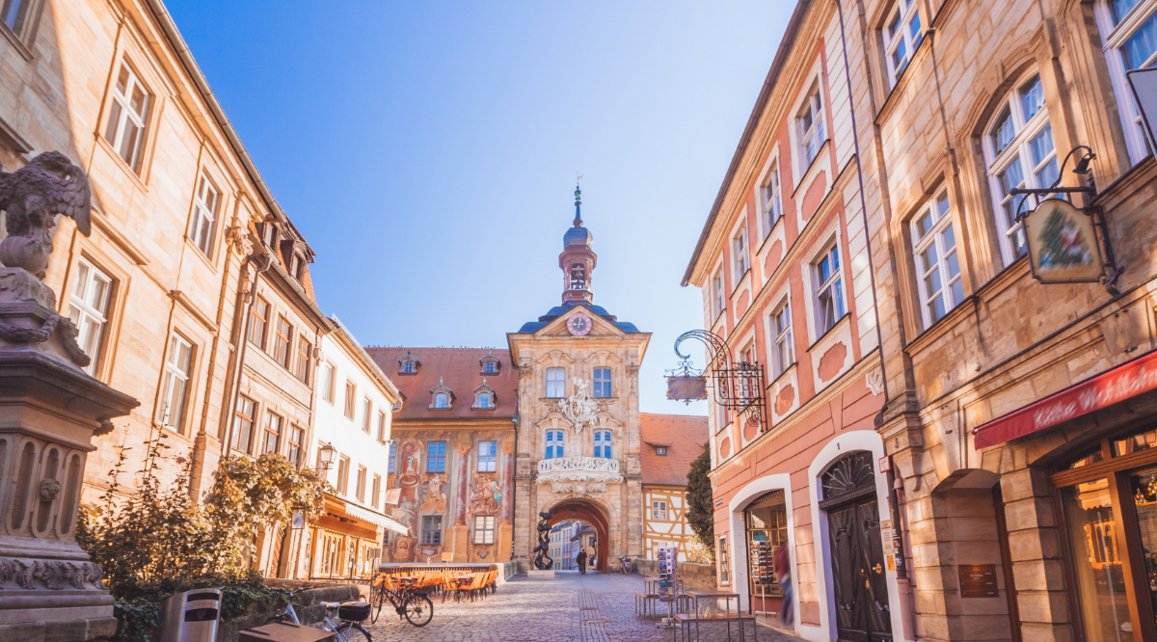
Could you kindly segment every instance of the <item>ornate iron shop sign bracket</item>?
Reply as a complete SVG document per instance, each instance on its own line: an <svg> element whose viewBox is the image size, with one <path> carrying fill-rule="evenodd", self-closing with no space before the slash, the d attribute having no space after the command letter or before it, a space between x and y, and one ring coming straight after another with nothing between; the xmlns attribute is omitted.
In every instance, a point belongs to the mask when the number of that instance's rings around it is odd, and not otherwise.
<svg viewBox="0 0 1157 642"><path fill-rule="evenodd" d="M1096 204L1099 194L1091 177L1088 186L1074 187L1061 187L1060 182L1068 162L1077 151L1083 152L1071 172L1080 176L1089 175L1089 163L1097 157L1090 147L1079 145L1069 152L1061 165L1057 180L1048 188L1015 188L1009 191L1010 196L1021 195L1015 220L1022 224L1033 278L1044 284L1059 283L1101 282L1112 297L1120 296L1116 283L1124 268L1117 265L1103 209ZM1085 207L1078 208L1065 199L1056 196L1076 193L1085 195ZM1022 210L1029 197L1051 196L1037 202L1036 207L1026 212Z"/></svg>
<svg viewBox="0 0 1157 642"><path fill-rule="evenodd" d="M739 419L751 425L758 425L761 433L769 430L765 408L765 379L761 364L735 360L725 340L714 333L706 330L691 330L680 335L674 343L675 354L681 359L678 367L667 371L668 381L668 399L688 402L707 398L707 387L714 389L713 400L724 407L737 412ZM679 351L681 344L687 339L694 339L703 343L707 350L707 364L703 370L695 368L690 356Z"/></svg>

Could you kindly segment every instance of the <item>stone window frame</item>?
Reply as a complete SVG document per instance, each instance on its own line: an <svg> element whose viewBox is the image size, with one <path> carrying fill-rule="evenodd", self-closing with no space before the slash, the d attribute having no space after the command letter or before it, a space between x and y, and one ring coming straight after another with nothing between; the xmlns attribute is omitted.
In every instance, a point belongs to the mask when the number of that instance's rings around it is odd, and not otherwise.
<svg viewBox="0 0 1157 642"><path fill-rule="evenodd" d="M1117 16L1110 0L1099 0L1093 8L1103 44L1102 50L1107 62L1111 81L1118 105L1122 128L1131 164L1135 165L1148 156L1151 148L1147 148L1147 138L1136 101L1126 76L1128 69L1122 50L1125 44L1153 21L1157 21L1157 0L1140 0L1123 16ZM1157 50L1148 59L1135 68L1157 65ZM1157 145L1157 142L1149 142L1148 145Z"/></svg>
<svg viewBox="0 0 1157 642"><path fill-rule="evenodd" d="M75 272L69 292L69 309L68 316L78 330L77 343L90 358L90 364L83 369L89 374L96 377L103 354L108 343L109 331L117 288L118 280L94 261L83 255L77 258ZM96 301L92 300L94 282L103 281L103 291ZM84 282L82 289L80 281L83 275ZM95 343L92 336L96 332ZM91 345L86 349L86 343ZM93 327L99 328L93 331Z"/></svg>
<svg viewBox="0 0 1157 642"><path fill-rule="evenodd" d="M373 399L369 396L364 396L362 401L363 413L362 425L361 428L364 433L368 435L372 434L373 404Z"/></svg>
<svg viewBox="0 0 1157 642"><path fill-rule="evenodd" d="M313 348L312 342L307 339L305 334L298 333L296 348L297 357L293 371L295 377L304 384L309 385L312 368Z"/></svg>
<svg viewBox="0 0 1157 642"><path fill-rule="evenodd" d="M321 389L322 391L322 399L332 405L335 403L335 389L337 374L336 366L331 362L327 360L322 364L321 369L323 373Z"/></svg>
<svg viewBox="0 0 1157 642"><path fill-rule="evenodd" d="M147 159L155 133L156 117L160 110L158 95L151 87L158 86L141 71L142 67L136 62L136 57L122 51L110 77L105 99L108 106L100 127L98 139L108 146L109 153L126 168L129 174L140 180L144 178ZM126 159L118 149L118 143L122 143L126 119L133 120L141 129L131 159ZM138 86L146 96L142 115L131 110L131 90ZM117 88L123 70L128 72L125 90L128 96ZM111 130L112 139L108 138Z"/></svg>
<svg viewBox="0 0 1157 642"><path fill-rule="evenodd" d="M668 508L666 500L653 499L651 503L651 517L652 521L668 521ZM660 506L661 504L661 513L660 510Z"/></svg>
<svg viewBox="0 0 1157 642"><path fill-rule="evenodd" d="M357 385L352 380L347 378L345 385L345 394L343 406L343 414L347 419L354 420L356 416L356 407Z"/></svg>
<svg viewBox="0 0 1157 642"><path fill-rule="evenodd" d="M558 429L551 429L544 432L544 454L543 459L556 459L565 457L566 447L566 434L564 430Z"/></svg>
<svg viewBox="0 0 1157 642"><path fill-rule="evenodd" d="M492 411L496 409L497 403L496 391L487 384L486 378L481 385L474 389L474 404L470 407L474 410ZM482 395L488 395L488 405L481 404Z"/></svg>
<svg viewBox="0 0 1157 642"><path fill-rule="evenodd" d="M795 170L793 174L795 181L794 187L798 188L809 174L812 168L819 160L823 149L830 137L831 124L827 122L826 93L823 80L821 60L817 59L814 69L799 95L791 113L789 132L792 148L792 157ZM811 126L806 125L805 116L811 116Z"/></svg>
<svg viewBox="0 0 1157 642"><path fill-rule="evenodd" d="M259 294L257 294L252 306L250 308L246 331L246 340L259 348L260 350L265 351L268 343L268 337L272 314L272 306L266 298ZM261 331L260 336L255 340L255 332L256 324L255 319L261 321ZM262 303L264 306L264 316L259 311Z"/></svg>
<svg viewBox="0 0 1157 642"><path fill-rule="evenodd" d="M758 234L761 244L767 241L773 231L784 217L783 196L783 186L779 146L777 141L767 159L754 188L758 214L757 221ZM770 186L774 178L774 188ZM767 193L770 187L771 193Z"/></svg>
<svg viewBox="0 0 1157 642"><path fill-rule="evenodd" d="M399 367L397 375L407 376L416 375L421 365L420 361L409 352L408 350L405 356L398 358ZM411 369L407 370L407 363Z"/></svg>
<svg viewBox="0 0 1157 642"><path fill-rule="evenodd" d="M355 496L358 502L365 504L365 498L366 484L368 476L368 468L364 465L358 465L356 473L355 484Z"/></svg>
<svg viewBox="0 0 1157 642"><path fill-rule="evenodd" d="M497 441L493 440L484 440L478 442L477 447L476 467L476 472L497 472L498 451L497 446ZM489 453L484 453L483 444L488 444Z"/></svg>
<svg viewBox="0 0 1157 642"><path fill-rule="evenodd" d="M295 424L291 424L289 430L287 440L287 449L286 456L295 469L300 469L305 453L305 430L302 426Z"/></svg>
<svg viewBox="0 0 1157 642"><path fill-rule="evenodd" d="M259 409L259 404L255 399L243 394L239 394L236 401L235 410L233 414L233 426L231 450L239 451L248 455L252 452L253 440ZM240 430L243 423L248 423L248 431ZM248 411L243 410L248 403ZM245 439L241 440L244 433Z"/></svg>
<svg viewBox="0 0 1157 642"><path fill-rule="evenodd" d="M563 366L551 366L544 369L544 398L553 399L561 399L566 397L567 368ZM562 386L561 394L552 395L552 384L557 384ZM562 376L561 381L552 381L550 378L552 372L561 372Z"/></svg>
<svg viewBox="0 0 1157 642"><path fill-rule="evenodd" d="M190 382L197 380L194 372L197 360L197 345L189 336L175 330L171 330L164 357L164 366L161 373L161 402L157 408L157 423L179 434L184 435L186 419L194 404L189 403ZM181 389L179 393L179 408L176 413L171 412L170 404L172 387L176 381L180 381ZM182 344L187 351L187 362L183 367L178 363L174 363L173 357L180 354Z"/></svg>
<svg viewBox="0 0 1157 642"><path fill-rule="evenodd" d="M594 430L592 436L592 456L598 458L613 459L613 432L610 430L601 430Z"/></svg>
<svg viewBox="0 0 1157 642"><path fill-rule="evenodd" d="M728 295L725 278L722 254L720 258L711 278L710 291L710 307L711 317L710 321L712 326L722 317L727 308Z"/></svg>
<svg viewBox="0 0 1157 642"><path fill-rule="evenodd" d="M910 241L912 250L911 259L923 327L927 330L945 317L966 299L964 287L963 257L959 232L947 186L941 186L933 192L933 196L908 220ZM930 307L930 298L935 298L928 293L927 276L938 271L941 284L935 295L941 298L943 305L943 312L933 318L933 311ZM952 267L946 256L955 254L956 260L956 275L946 283L944 276L950 272ZM930 249L934 249L936 256L933 267L928 268L921 256ZM945 251L944 236L947 231L953 239L952 249ZM926 228L920 223L930 217L930 223Z"/></svg>
<svg viewBox="0 0 1157 642"><path fill-rule="evenodd" d="M812 346L838 325L842 319L850 314L848 291L848 276L846 272L848 266L842 242L842 232L838 218L825 234L819 236L823 241L816 244L804 264L806 268L803 281L806 298L808 304L806 314L808 337L808 345ZM830 283L833 287L836 283L830 279L820 283L819 265L825 257L828 257L834 248L837 252L839 263L838 271L832 274L838 274L838 282L843 308L843 313L835 317L829 327L821 329L819 324L820 292L822 286Z"/></svg>
<svg viewBox="0 0 1157 642"><path fill-rule="evenodd" d="M609 365L597 365L592 368L591 389L591 394L592 398L607 399L614 398L615 387L613 382L614 380L614 369ZM601 383L605 383L607 387L607 394L599 394L599 389L596 385ZM606 377L605 381L599 381L599 371L606 371Z"/></svg>
<svg viewBox="0 0 1157 642"><path fill-rule="evenodd" d="M1001 94L991 117L984 128L981 142L986 176L991 197L992 217L996 225L1002 264L1007 268L1028 254L1023 221L1009 220L1024 196L1006 196L1001 177L1014 165L1020 166L1021 180L1018 184L1026 188L1050 187L1039 184L1038 175L1043 173L1050 164L1057 166L1059 159L1056 143L1056 132L1052 130L1044 76L1035 65L1019 75ZM1025 119L1022 100L1025 88L1031 84L1034 78L1041 84L1042 104L1034 114ZM1048 128L1053 138L1052 151L1039 163L1033 164L1031 145ZM1012 121L1013 136L998 153L994 141L994 129L1002 122L1006 112ZM1029 196L1027 205L1032 206L1033 197ZM1014 245L1012 238L1023 239Z"/></svg>
<svg viewBox="0 0 1157 642"><path fill-rule="evenodd" d="M289 316L283 313L278 313L274 319L273 334L274 338L271 357L280 365L288 371L291 367L293 359L295 328Z"/></svg>
<svg viewBox="0 0 1157 642"><path fill-rule="evenodd" d="M378 511L381 501L382 479L381 475L374 473L372 481L371 502L370 507Z"/></svg>
<svg viewBox="0 0 1157 642"><path fill-rule="evenodd" d="M44 0L9 0L0 2L0 31L27 61L33 57L32 47L35 40L44 6ZM16 15L12 15L12 5L16 5ZM19 20L19 25L15 24L15 20Z"/></svg>
<svg viewBox="0 0 1157 642"><path fill-rule="evenodd" d="M348 494L349 471L351 463L349 455L339 455L338 460L336 490L343 496Z"/></svg>
<svg viewBox="0 0 1157 642"><path fill-rule="evenodd" d="M431 441L427 443L426 473L445 473L449 456L449 449L445 440L440 441Z"/></svg>
<svg viewBox="0 0 1157 642"><path fill-rule="evenodd" d="M285 417L267 408L265 415L266 420L262 426L260 451L257 456L272 452L276 454L280 454L283 429L285 424ZM272 449L270 446L270 440L272 440Z"/></svg>
<svg viewBox="0 0 1157 642"><path fill-rule="evenodd" d="M431 396L431 402L427 410L438 411L449 411L453 410L453 404L455 400L454 394L450 388L444 384L443 378L440 378L439 384L429 389ZM438 406L439 396L444 394L446 402L444 406Z"/></svg>
<svg viewBox="0 0 1157 642"><path fill-rule="evenodd" d="M792 314L793 309L791 299L790 287L785 284L782 292L774 299L775 303L766 314L766 321L769 373L771 381L775 381L796 364L796 348L795 344L796 336ZM779 318L781 314L786 318L787 324L785 328L779 328Z"/></svg>
<svg viewBox="0 0 1157 642"><path fill-rule="evenodd" d="M889 6L882 19L878 28L884 61L884 65L889 89L893 89L897 85L909 66L926 33L920 9L920 0L894 0ZM894 56L902 47L904 51L903 61L899 65ZM914 24L919 32L914 35L911 30Z"/></svg>
<svg viewBox="0 0 1157 642"><path fill-rule="evenodd" d="M750 240L748 234L746 207L739 219L737 229L733 230L730 241L730 245L734 283L739 285L751 270L751 263Z"/></svg>
<svg viewBox="0 0 1157 642"><path fill-rule="evenodd" d="M422 517L421 540L421 545L430 546L441 546L443 538L443 519L442 515L426 515Z"/></svg>
<svg viewBox="0 0 1157 642"><path fill-rule="evenodd" d="M386 424L388 420L387 414L384 410L378 409L378 417L377 440L380 444L384 444L388 441L385 437L386 433Z"/></svg>
<svg viewBox="0 0 1157 642"><path fill-rule="evenodd" d="M224 192L205 168L201 168L194 186L193 196L186 237L205 257L211 260L216 248L216 236ZM214 198L210 199L206 195L211 192Z"/></svg>

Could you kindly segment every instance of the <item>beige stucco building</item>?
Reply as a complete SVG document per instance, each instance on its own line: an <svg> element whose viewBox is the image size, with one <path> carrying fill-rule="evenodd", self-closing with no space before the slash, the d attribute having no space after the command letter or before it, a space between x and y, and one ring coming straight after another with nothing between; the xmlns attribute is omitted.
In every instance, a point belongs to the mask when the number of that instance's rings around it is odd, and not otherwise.
<svg viewBox="0 0 1157 642"><path fill-rule="evenodd" d="M638 373L651 336L592 303L591 277L596 261L591 232L581 225L579 192L576 188L576 214L573 227L566 232L559 264L564 276L563 303L508 336L511 359L518 369L518 428L515 483L515 510L518 516L514 538L514 554L523 569L533 568L540 513L551 513L550 524L578 518L596 527L600 568L617 555L639 556L642 551L642 504L638 388Z"/></svg>

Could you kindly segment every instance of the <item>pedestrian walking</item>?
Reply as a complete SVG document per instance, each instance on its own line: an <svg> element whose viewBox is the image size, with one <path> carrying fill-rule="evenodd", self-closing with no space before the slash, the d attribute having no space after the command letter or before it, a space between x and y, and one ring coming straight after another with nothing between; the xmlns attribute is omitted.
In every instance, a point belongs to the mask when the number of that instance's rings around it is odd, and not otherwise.
<svg viewBox="0 0 1157 642"><path fill-rule="evenodd" d="M782 624L789 626L793 624L792 597L792 587L789 555L785 545L781 544L774 553L774 566L782 592L783 602L780 611L780 620Z"/></svg>
<svg viewBox="0 0 1157 642"><path fill-rule="evenodd" d="M577 562L580 574L586 574L586 568L587 554L585 550L581 550L576 557L576 562Z"/></svg>

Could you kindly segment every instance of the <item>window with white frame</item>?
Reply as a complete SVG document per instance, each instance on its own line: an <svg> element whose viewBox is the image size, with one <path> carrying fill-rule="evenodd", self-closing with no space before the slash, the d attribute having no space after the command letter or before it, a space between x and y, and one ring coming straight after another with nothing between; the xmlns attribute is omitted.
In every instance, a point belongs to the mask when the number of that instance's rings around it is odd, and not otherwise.
<svg viewBox="0 0 1157 642"><path fill-rule="evenodd" d="M723 270L721 266L716 272L712 279L710 296L712 297L712 320L717 319L722 313L725 308L725 303L727 295L725 291Z"/></svg>
<svg viewBox="0 0 1157 642"><path fill-rule="evenodd" d="M734 277L734 282L738 284L750 268L746 222L745 220L737 234L733 237L732 242L733 265L735 270Z"/></svg>
<svg viewBox="0 0 1157 642"><path fill-rule="evenodd" d="M1153 142L1147 139L1139 110L1126 76L1128 71L1157 65L1157 0L1101 0L1096 7L1097 18L1103 36L1104 50L1118 103L1128 150L1131 162L1135 164L1145 158L1153 149Z"/></svg>
<svg viewBox="0 0 1157 642"><path fill-rule="evenodd" d="M565 368L547 368L545 372L546 378L546 397L551 398L563 398L565 395Z"/></svg>
<svg viewBox="0 0 1157 642"><path fill-rule="evenodd" d="M497 462L497 442L493 441L483 441L478 443L477 472L496 472Z"/></svg>
<svg viewBox="0 0 1157 642"><path fill-rule="evenodd" d="M611 435L611 431L607 430L599 430L594 432L594 457L612 459Z"/></svg>
<svg viewBox="0 0 1157 642"><path fill-rule="evenodd" d="M434 408L439 409L445 409L449 407L449 397L447 393L440 392L435 394L434 403Z"/></svg>
<svg viewBox="0 0 1157 642"><path fill-rule="evenodd" d="M1009 93L1000 106L985 138L984 145L997 228L1000 233L1001 253L1006 266L1023 256L1027 250L1023 222L1016 219L1017 212L1023 197L1009 194L1013 188L1048 188L1056 182L1059 176L1058 161L1040 74L1032 73L1021 80ZM1030 200L1025 208L1031 208L1034 203Z"/></svg>
<svg viewBox="0 0 1157 642"><path fill-rule="evenodd" d="M333 363L325 362L322 368L322 378L321 387L323 399L332 404L334 403L335 383L335 369Z"/></svg>
<svg viewBox="0 0 1157 642"><path fill-rule="evenodd" d="M490 392L479 392L477 394L475 407L480 408L492 408L492 400Z"/></svg>
<svg viewBox="0 0 1157 642"><path fill-rule="evenodd" d="M80 258L77 263L75 279L70 298L69 317L78 330L77 342L80 347L90 358L90 364L84 368L90 375L94 373L99 359L104 330L107 324L107 317L112 289L112 279L84 258Z"/></svg>
<svg viewBox="0 0 1157 642"><path fill-rule="evenodd" d="M151 97L127 62L122 61L112 93L110 110L104 136L116 152L129 166L133 171L139 171L139 159L146 131L146 123Z"/></svg>
<svg viewBox="0 0 1157 642"><path fill-rule="evenodd" d="M923 33L917 0L897 0L881 32L886 59L890 87L895 85L906 69L915 50L922 41Z"/></svg>
<svg viewBox="0 0 1157 642"><path fill-rule="evenodd" d="M813 163L826 139L825 135L822 102L818 78L813 84L795 119L797 130L799 154L799 163L802 171L809 167Z"/></svg>
<svg viewBox="0 0 1157 642"><path fill-rule="evenodd" d="M546 432L546 438L545 459L560 458L564 456L564 432L559 430L550 430Z"/></svg>
<svg viewBox="0 0 1157 642"><path fill-rule="evenodd" d="M363 407L362 430L367 434L371 434L372 424L372 406L373 402L369 397L365 397L363 401Z"/></svg>
<svg viewBox="0 0 1157 642"><path fill-rule="evenodd" d="M592 396L599 398L608 398L612 396L611 368L602 368L596 367L593 372Z"/></svg>
<svg viewBox="0 0 1157 642"><path fill-rule="evenodd" d="M776 223L782 216L782 199L778 166L778 162L773 162L770 166L759 189L763 228L762 233L765 240L770 234Z"/></svg>
<svg viewBox="0 0 1157 642"><path fill-rule="evenodd" d="M367 469L365 466L359 465L356 472L355 485L355 495L358 501L364 503L365 501L365 496L367 473Z"/></svg>
<svg viewBox="0 0 1157 642"><path fill-rule="evenodd" d="M379 410L377 424L377 441L384 444L387 440L386 436L387 430L387 414L383 411Z"/></svg>
<svg viewBox="0 0 1157 642"><path fill-rule="evenodd" d="M943 191L911 222L911 231L924 324L926 328L934 324L964 299L963 284L960 273L959 261L947 192Z"/></svg>
<svg viewBox="0 0 1157 642"><path fill-rule="evenodd" d="M771 362L773 379L782 375L795 361L790 304L786 297L781 304L769 315L768 324L771 332L772 342L772 355Z"/></svg>
<svg viewBox="0 0 1157 642"><path fill-rule="evenodd" d="M179 433L183 433L185 406L193 352L192 344L176 333L171 336L163 377L161 405L161 424Z"/></svg>
<svg viewBox="0 0 1157 642"><path fill-rule="evenodd" d="M206 175L202 172L194 199L193 211L190 223L189 236L190 240L207 256L211 255L219 197L219 192Z"/></svg>
<svg viewBox="0 0 1157 642"><path fill-rule="evenodd" d="M817 338L827 333L845 314L845 309L839 255L838 243L833 243L812 266L815 289L815 332Z"/></svg>
<svg viewBox="0 0 1157 642"><path fill-rule="evenodd" d="M667 521L667 505L666 501L658 500L652 500L652 519L655 521Z"/></svg>

